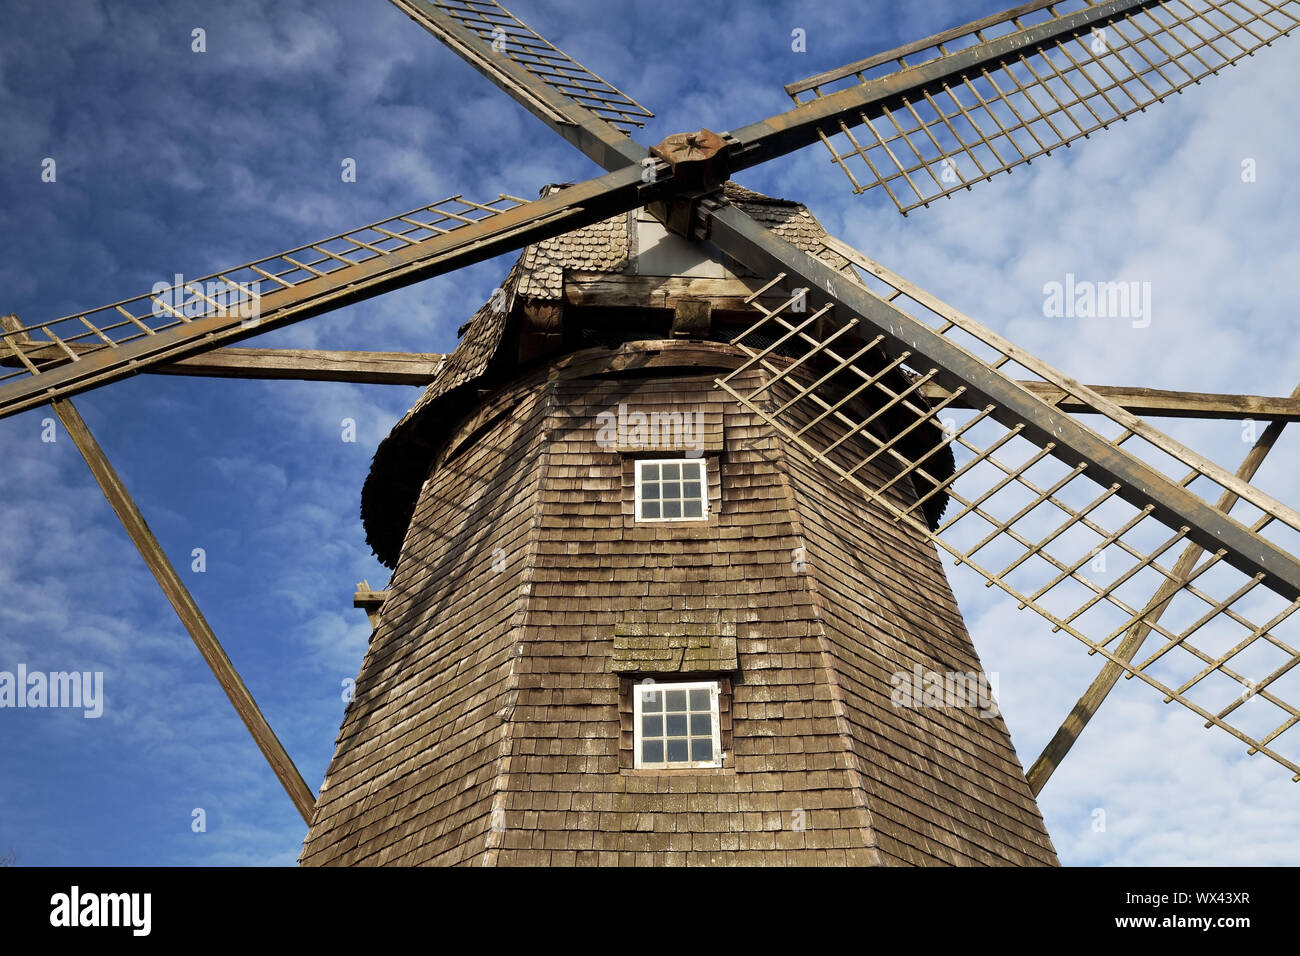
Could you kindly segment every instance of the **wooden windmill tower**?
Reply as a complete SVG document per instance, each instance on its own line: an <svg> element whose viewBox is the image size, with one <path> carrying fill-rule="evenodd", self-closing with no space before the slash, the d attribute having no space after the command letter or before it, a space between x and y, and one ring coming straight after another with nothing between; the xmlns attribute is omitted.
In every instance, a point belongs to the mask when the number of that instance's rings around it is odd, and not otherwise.
<svg viewBox="0 0 1300 956"><path fill-rule="evenodd" d="M1241 59L1300 24L1300 4L1259 0L1121 0L1030 3L790 86L794 109L731 132L680 134L647 151L626 133L650 114L490 2L393 2L607 171L607 175L524 199L448 200L201 280L58 320L4 327L11 371L0 378L0 415L51 402L309 825L303 863L622 863L739 862L1051 864L1056 858L1033 799L1119 676L1127 673L1300 776L1295 679L1300 562L1290 550L1300 515L1247 483L1282 427L1272 424L1234 476L1149 426L1138 414L1203 414L1206 397L1084 387L825 232L802 206L740 190L728 176L822 139L858 191L881 187L904 213L1081 139ZM411 363L227 348L241 339L520 247L521 258L377 454L362 497L368 540L395 575L386 591L358 596L375 613L376 629L319 799L301 781L68 398L139 371L233 372L411 382ZM942 570L941 552L1107 660L1103 672L1026 775L1018 761Z"/></svg>

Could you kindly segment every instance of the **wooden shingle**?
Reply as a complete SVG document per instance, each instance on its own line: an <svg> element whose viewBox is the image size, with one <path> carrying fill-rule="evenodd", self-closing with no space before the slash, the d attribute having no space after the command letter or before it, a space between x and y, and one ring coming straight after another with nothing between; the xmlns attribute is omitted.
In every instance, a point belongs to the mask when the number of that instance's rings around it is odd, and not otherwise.
<svg viewBox="0 0 1300 956"><path fill-rule="evenodd" d="M738 366L745 356L729 345L655 342L660 365L628 376L621 357L645 347L579 352L516 379L456 426L421 491L383 613L357 684L302 855L304 864L673 865L1054 864L1056 857L1001 718L966 709L893 707L891 676L915 667L979 672L980 666L932 544L847 488L712 385L715 370L682 371L674 349L724 368ZM597 440L601 412L619 404L657 408L670 392L678 410L706 412L721 422L716 505L705 522L639 526L628 509L627 452ZM651 772L632 768L629 679L688 673L726 674L725 764L718 770ZM891 493L915 494L904 482Z"/></svg>

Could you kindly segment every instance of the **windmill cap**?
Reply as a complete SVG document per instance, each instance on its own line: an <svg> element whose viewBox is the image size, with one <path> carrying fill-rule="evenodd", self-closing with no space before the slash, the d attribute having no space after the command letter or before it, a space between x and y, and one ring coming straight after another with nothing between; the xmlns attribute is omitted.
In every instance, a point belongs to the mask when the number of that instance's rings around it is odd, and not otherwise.
<svg viewBox="0 0 1300 956"><path fill-rule="evenodd" d="M378 446L362 491L361 515L369 544L383 565L395 567L417 501L432 464L456 424L476 406L487 392L508 382L539 359L600 345L611 348L628 339L670 338L666 325L658 334L632 322L621 323L603 339L593 329L582 329L585 338L567 336L562 346L529 358L525 311L534 318L552 308L557 319L565 304L565 274L579 273L585 277L620 275L634 269L638 211L631 211L525 247L498 291L458 330L460 344L441 364L423 395ZM775 199L727 181L722 195L790 243L812 254L828 255L822 242L828 234L803 204L788 200ZM941 482L955 467L947 447L931 464L930 472ZM948 501L941 492L926 501L925 514L933 527ZM543 187L542 196L565 187L565 183ZM915 441L928 440L916 429ZM836 266L848 267L842 259Z"/></svg>

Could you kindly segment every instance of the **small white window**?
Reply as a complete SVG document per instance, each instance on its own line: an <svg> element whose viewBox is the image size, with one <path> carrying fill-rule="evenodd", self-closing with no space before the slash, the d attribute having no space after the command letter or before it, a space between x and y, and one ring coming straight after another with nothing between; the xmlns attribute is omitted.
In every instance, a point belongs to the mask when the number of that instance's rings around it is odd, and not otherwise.
<svg viewBox="0 0 1300 956"><path fill-rule="evenodd" d="M640 683L634 685L635 767L640 769L717 768L722 766L719 729L719 684L715 681L670 684Z"/></svg>
<svg viewBox="0 0 1300 956"><path fill-rule="evenodd" d="M708 516L708 504L705 459L641 460L636 463L635 491L636 495L636 521L663 521L702 520Z"/></svg>

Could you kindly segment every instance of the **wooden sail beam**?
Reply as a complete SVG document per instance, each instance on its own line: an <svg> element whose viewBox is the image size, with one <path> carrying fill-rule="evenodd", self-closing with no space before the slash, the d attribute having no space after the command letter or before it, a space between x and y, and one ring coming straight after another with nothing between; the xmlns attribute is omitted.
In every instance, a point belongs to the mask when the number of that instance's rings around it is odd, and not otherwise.
<svg viewBox="0 0 1300 956"><path fill-rule="evenodd" d="M864 122L863 116L879 115L882 109L922 99L932 84L957 84L963 76L976 75L1007 57L1029 53L1062 38L1086 34L1093 25L1105 24L1129 11L1152 5L1157 0L1108 0L1005 35L987 39L928 62L901 69L880 78L816 97L792 110L732 131L731 136L739 144L733 151L733 170L752 167ZM832 73L852 72L863 67L852 64ZM807 90L806 81L791 86L799 90ZM813 77L813 82L826 83L825 77Z"/></svg>
<svg viewBox="0 0 1300 956"><path fill-rule="evenodd" d="M444 356L438 353L425 353L226 347L146 370L150 373L266 380L299 380L398 385L426 385L433 379ZM1286 422L1300 421L1300 398L1165 390L1137 387L1090 385L1091 390L1138 416L1216 419L1250 419ZM679 295L715 300L715 307L741 307L757 285L743 280L672 279L615 276L580 282L566 292L566 301L586 307L618 307L661 298L665 308ZM1091 408L1047 383L1021 380L1019 384L1050 404L1073 413L1088 413ZM15 337L25 356L34 363L59 355L59 345ZM949 391L935 382L921 388L926 399L960 408L970 407L962 395L953 400ZM0 316L0 327L7 329L21 327L16 315ZM14 354L0 355L0 365L17 366L22 360ZM75 352L94 348L80 343L64 343Z"/></svg>
<svg viewBox="0 0 1300 956"><path fill-rule="evenodd" d="M146 370L155 374L266 380L298 380L397 385L427 385L434 377L444 356L437 353L419 353L228 347ZM1300 398L1194 392L1120 386L1089 385L1091 390L1138 416L1216 419L1251 419L1280 422L1300 421ZM632 295L645 291L618 283L590 284L586 292L574 295L586 305L628 304ZM1020 385L1056 407L1074 413L1088 413L1091 408L1047 383L1020 380ZM929 400L961 408L970 407L963 395L953 399L949 391L936 383L924 385L921 393ZM725 302L741 302L748 291L746 283L720 280L719 294ZM51 356L59 346L31 341L23 353L34 362ZM678 284L709 297L699 280L684 280ZM15 355L0 356L0 365L14 366L21 361ZM90 347L67 343L74 350ZM13 319L6 315L0 322Z"/></svg>
<svg viewBox="0 0 1300 956"><path fill-rule="evenodd" d="M1088 389L1108 399L1129 413L1143 417L1162 417L1224 419L1251 419L1288 422L1300 421L1300 400L1296 396L1280 397L1195 392L1119 386L1088 385ZM1093 411L1090 406L1049 383L1019 380L1018 384L1044 401L1070 413L1087 413ZM937 384L928 384L921 389L925 397L933 402L944 402L951 398L951 392ZM950 402L953 407L970 408L972 403L963 394Z"/></svg>
<svg viewBox="0 0 1300 956"><path fill-rule="evenodd" d="M1027 773L1027 779L1035 797L1039 794L1126 669L1118 663L1108 659L1098 675L1073 708ZM1172 572L1172 578L1164 582L1144 611L1143 620L1128 631L1116 650L1116 658L1125 663L1130 661L1143 644L1179 589L1180 583L1190 576L1204 549L1191 543L1181 554ZM1281 434L1286 423L1282 421L1272 421L1247 454L1236 473L1244 482L1252 479ZM1215 507L1228 514L1239 498L1232 492L1225 490ZM1293 399L1300 398L1300 385L1292 394Z"/></svg>
<svg viewBox="0 0 1300 956"><path fill-rule="evenodd" d="M296 380L398 385L427 385L435 376L444 356L436 353L419 353L243 348L231 347L196 356L149 370L159 374L271 380Z"/></svg>
<svg viewBox="0 0 1300 956"><path fill-rule="evenodd" d="M314 243L169 288L26 327L23 331L41 330L59 346L64 356L40 368L22 353L9 329L0 335L5 350L22 362L23 370L0 374L0 418L90 389L291 324L589 225L671 194L679 184L669 173L647 183L639 166L633 165L527 202L503 194L486 204L454 196L414 211L420 219L403 214ZM187 315L194 302L184 301L185 312L176 307L176 297L196 296L200 285L209 289L206 310ZM233 307L211 297L217 286L244 296ZM276 289L263 294L243 276L259 274ZM94 342L95 350L83 355L61 347L76 342ZM374 240L372 234L392 223L398 231L385 240Z"/></svg>
<svg viewBox="0 0 1300 956"><path fill-rule="evenodd" d="M785 92L791 96L812 90L835 81L866 72L875 68L928 50L950 42L1026 16L1053 5L1058 0L1031 0L1011 9L998 12L962 25L954 27L832 70L828 70L803 80L786 85Z"/></svg>
<svg viewBox="0 0 1300 956"><path fill-rule="evenodd" d="M216 678L305 822L310 826L315 797L269 725L183 582L163 550L125 486L70 400L57 399L50 403L90 469L101 489Z"/></svg>
<svg viewBox="0 0 1300 956"><path fill-rule="evenodd" d="M1247 4L1232 0L1174 4L1161 0L1088 0L1083 9L1036 1L787 86L797 107L795 114L734 131L759 162L786 137L819 137L858 195L880 186L903 214L1022 166L1115 125L1227 68L1300 27L1300 14L1293 3Z"/></svg>
<svg viewBox="0 0 1300 956"><path fill-rule="evenodd" d="M391 0L392 3L548 126L607 171L641 163L650 154L613 123L638 126L652 114L611 85L568 57L500 7L490 14L488 4L432 2L428 0ZM492 25L502 26L500 50L483 33ZM479 30L469 28L471 23L478 23Z"/></svg>
<svg viewBox="0 0 1300 956"><path fill-rule="evenodd" d="M328 381L366 384L425 385L432 380L445 356L437 353L425 353L226 347L147 369L149 373L246 379ZM25 337L15 343L22 349L22 356L35 364L66 356L58 345ZM14 367L22 364L22 358L14 354L0 355L0 365ZM87 343L64 342L73 353L93 351L96 347ZM8 329L17 323L16 316L0 316L0 325Z"/></svg>

